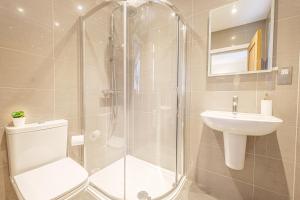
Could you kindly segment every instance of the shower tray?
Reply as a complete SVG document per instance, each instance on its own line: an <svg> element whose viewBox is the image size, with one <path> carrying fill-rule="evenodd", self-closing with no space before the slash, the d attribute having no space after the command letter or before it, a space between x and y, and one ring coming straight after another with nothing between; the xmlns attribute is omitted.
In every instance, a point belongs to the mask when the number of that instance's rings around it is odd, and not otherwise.
<svg viewBox="0 0 300 200"><path fill-rule="evenodd" d="M133 200L153 200L164 199L168 200L174 199L181 187L177 187L174 191L174 181L175 173L167 169L162 168L130 155L126 155L126 171L127 177L131 177L128 179L126 179L126 199ZM99 171L90 176L90 186L88 187L88 191L98 198L102 200L106 200L110 199L115 200L119 200L123 199L124 193L124 169L124 158L116 161ZM159 195L165 192L163 191L173 191L164 197ZM178 184L180 185L184 182L185 178L182 176L182 181ZM113 194L115 197L111 197L107 194ZM147 194L147 198L143 198L146 196L140 194ZM121 180L117 182L115 180Z"/></svg>

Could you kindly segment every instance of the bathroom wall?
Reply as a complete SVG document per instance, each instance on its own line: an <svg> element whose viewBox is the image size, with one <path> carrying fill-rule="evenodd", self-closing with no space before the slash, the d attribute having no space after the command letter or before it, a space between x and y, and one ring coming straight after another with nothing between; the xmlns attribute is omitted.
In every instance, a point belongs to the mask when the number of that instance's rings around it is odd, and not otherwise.
<svg viewBox="0 0 300 200"><path fill-rule="evenodd" d="M1 0L0 3L0 110L0 200L5 199L9 200L16 199L15 195L11 187L8 175L8 167L6 141L4 131L4 127L11 122L10 113L16 110L24 110L26 113L27 122L37 122L47 120L63 118L69 120L69 134L80 134L79 104L80 100L79 95L79 87L78 83L79 79L79 45L78 41L79 37L77 18L96 2L91 0L72 1L50 0ZM80 148L70 148L70 155L81 163L81 153ZM76 8L80 4L83 6L81 12Z"/></svg>
<svg viewBox="0 0 300 200"><path fill-rule="evenodd" d="M297 152L296 148L298 123L297 101L299 56L300 46L300 2L296 0L278 0L277 7L276 21L275 62L277 67L293 66L293 85L280 86L276 84L276 74L271 74L231 76L215 78L207 78L207 60L208 16L209 10L231 2L230 0L196 0L192 1L174 0L175 5L182 11L193 32L192 49L190 72L191 81L189 131L187 135L188 172L189 178L193 179L204 192L218 199L253 199L257 200L276 199L300 199L299 185L300 181L299 160L299 138ZM284 122L277 132L263 137L248 137L245 169L241 171L231 170L225 166L224 161L223 139L222 134L211 130L203 124L199 115L202 111L210 109L231 111L232 95L239 95L239 112L260 112L260 101L264 96L266 92L273 100L274 115L282 118ZM294 158L298 158L297 166Z"/></svg>

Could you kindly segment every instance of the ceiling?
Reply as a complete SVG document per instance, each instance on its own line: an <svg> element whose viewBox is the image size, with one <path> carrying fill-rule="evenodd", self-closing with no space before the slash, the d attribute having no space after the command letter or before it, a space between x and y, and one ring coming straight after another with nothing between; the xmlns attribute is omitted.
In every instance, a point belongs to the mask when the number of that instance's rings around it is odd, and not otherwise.
<svg viewBox="0 0 300 200"><path fill-rule="evenodd" d="M272 0L240 0L235 2L234 2L218 8L211 10L210 13L211 32L214 32L234 27L262 20L267 18L271 9L272 5Z"/></svg>

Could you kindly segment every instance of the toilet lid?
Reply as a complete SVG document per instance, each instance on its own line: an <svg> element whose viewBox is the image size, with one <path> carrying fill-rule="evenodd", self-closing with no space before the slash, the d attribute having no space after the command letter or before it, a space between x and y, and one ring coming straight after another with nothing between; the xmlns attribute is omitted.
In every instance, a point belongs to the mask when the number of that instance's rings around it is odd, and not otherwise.
<svg viewBox="0 0 300 200"><path fill-rule="evenodd" d="M20 192L25 200L45 200L56 199L73 190L84 183L88 178L88 174L86 170L73 160L69 158L65 158L54 162L32 170L25 172L14 177L15 182Z"/></svg>

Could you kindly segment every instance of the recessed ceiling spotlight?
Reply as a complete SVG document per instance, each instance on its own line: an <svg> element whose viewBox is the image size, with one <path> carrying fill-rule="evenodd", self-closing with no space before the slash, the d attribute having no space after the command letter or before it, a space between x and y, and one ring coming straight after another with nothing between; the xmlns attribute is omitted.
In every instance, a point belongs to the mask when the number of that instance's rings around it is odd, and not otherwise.
<svg viewBox="0 0 300 200"><path fill-rule="evenodd" d="M234 6L231 11L232 14L238 13L236 12L238 11L236 7Z"/></svg>
<svg viewBox="0 0 300 200"><path fill-rule="evenodd" d="M57 27L61 26L60 25L60 23L58 22L54 22L54 25Z"/></svg>
<svg viewBox="0 0 300 200"><path fill-rule="evenodd" d="M175 11L174 13L173 11L171 14L172 17L175 17L176 15Z"/></svg>
<svg viewBox="0 0 300 200"><path fill-rule="evenodd" d="M231 39L231 40L235 40L236 38L236 36L232 36Z"/></svg>
<svg viewBox="0 0 300 200"><path fill-rule="evenodd" d="M77 10L82 11L83 10L83 6L82 5L78 5L77 8Z"/></svg>
<svg viewBox="0 0 300 200"><path fill-rule="evenodd" d="M24 9L20 7L18 7L17 10L18 12L23 13L24 13Z"/></svg>

